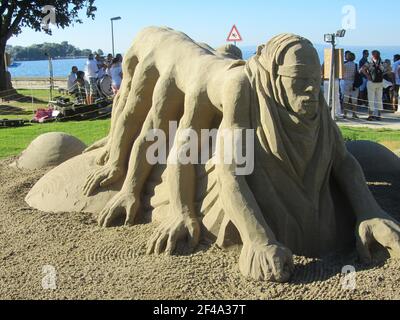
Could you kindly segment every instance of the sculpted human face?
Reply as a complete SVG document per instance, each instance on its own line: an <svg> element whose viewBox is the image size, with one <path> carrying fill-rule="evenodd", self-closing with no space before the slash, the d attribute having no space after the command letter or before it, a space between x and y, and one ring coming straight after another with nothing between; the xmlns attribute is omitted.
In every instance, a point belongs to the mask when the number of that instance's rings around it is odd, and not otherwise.
<svg viewBox="0 0 400 320"><path fill-rule="evenodd" d="M300 73L296 74L281 76L279 77L285 91L287 107L288 107L299 115L310 116L314 116L319 106L319 98L321 81L320 76L320 70L321 70L319 58L314 48L310 46L299 45L292 46L287 52L284 59L283 66L288 66L303 65L305 66Z"/></svg>

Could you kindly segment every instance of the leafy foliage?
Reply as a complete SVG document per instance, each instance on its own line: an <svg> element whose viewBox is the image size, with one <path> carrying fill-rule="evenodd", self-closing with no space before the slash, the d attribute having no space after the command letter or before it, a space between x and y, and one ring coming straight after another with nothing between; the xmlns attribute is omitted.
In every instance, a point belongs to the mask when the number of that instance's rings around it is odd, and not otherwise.
<svg viewBox="0 0 400 320"><path fill-rule="evenodd" d="M51 34L51 29L43 30L42 22L45 15L42 11L45 6L53 6L55 9L55 22L58 28L65 28L75 23L82 23L82 18L78 15L81 10L86 9L86 15L91 18L94 18L97 9L94 5L94 0L39 0L35 1L25 0L1 0L0 11L1 20L0 31L0 38L5 38L8 40L11 36L20 34L23 27L29 27L36 31L44 30L47 33Z"/></svg>
<svg viewBox="0 0 400 320"><path fill-rule="evenodd" d="M79 49L65 41L59 44L55 43L51 43L35 44L31 46L26 47L18 46L7 46L6 51L11 55L13 59L18 61L25 60L42 60L46 58L45 55L47 53L54 57L63 57L61 58L70 57L86 57L93 52L89 49Z"/></svg>

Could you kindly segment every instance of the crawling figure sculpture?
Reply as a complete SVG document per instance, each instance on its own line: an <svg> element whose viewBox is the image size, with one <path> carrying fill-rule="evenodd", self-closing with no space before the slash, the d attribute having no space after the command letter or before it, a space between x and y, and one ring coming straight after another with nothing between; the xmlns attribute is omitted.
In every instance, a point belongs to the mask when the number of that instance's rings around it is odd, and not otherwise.
<svg viewBox="0 0 400 320"><path fill-rule="evenodd" d="M99 216L100 226L110 227L123 217L127 225L133 225L141 211L142 194L154 167L146 160L146 152L152 143L145 138L151 130L158 129L168 133L170 121L179 122L178 132L172 146L179 152L185 152L189 140L181 138L180 132L190 129L199 134L202 129L249 129L255 131L254 152L254 172L247 176L237 176L234 164L217 163L205 173L207 188L201 192L197 164L169 163L165 171L164 191L156 191L156 197L165 197L163 220L148 244L148 254L173 253L179 241L186 240L192 248L196 247L201 236L202 225L216 236L220 245L236 231L243 246L239 262L242 274L260 280L287 282L293 272L293 254L316 257L357 244L358 251L363 259L370 260L372 244L381 244L395 257L400 257L400 228L398 223L379 207L368 188L361 167L346 149L338 128L332 119L320 88L320 63L316 50L308 40L292 34L284 34L274 37L248 62L227 57L193 41L185 34L166 28L151 27L141 31L125 58L123 67L124 79L119 95L115 100L111 131L108 138L94 145L90 150L101 147L97 161L99 165L87 178L83 190L88 199L124 181L119 191L104 207ZM219 135L216 158L223 155L218 154L229 141Z"/></svg>

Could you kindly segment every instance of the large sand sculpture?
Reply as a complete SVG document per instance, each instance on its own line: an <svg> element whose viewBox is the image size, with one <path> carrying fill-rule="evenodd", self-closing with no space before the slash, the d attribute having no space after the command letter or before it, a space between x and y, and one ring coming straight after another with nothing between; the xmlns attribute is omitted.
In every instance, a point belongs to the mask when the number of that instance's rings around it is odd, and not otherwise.
<svg viewBox="0 0 400 320"><path fill-rule="evenodd" d="M356 244L362 259L370 259L372 245L379 244L387 248L394 257L400 255L400 226L377 203L368 189L360 166L347 150L336 124L332 121L320 87L320 64L316 50L308 40L292 34L285 34L275 37L248 62L228 58L195 42L184 34L167 28L147 28L138 35L124 61L124 79L120 93L115 100L112 124L109 137L96 144L86 153L63 164L46 175L32 190L26 200L31 206L44 211L85 211L98 214L99 224L105 227L113 226L122 220L128 225L135 224L139 218L148 217L160 224L148 244L148 253L173 253L178 242L185 241L194 249L202 236L213 238L221 248L234 244L242 244L239 266L242 274L259 280L288 281L293 271L292 253L313 257L321 256L336 250L351 248ZM171 121L179 121L178 131L171 143L178 156L185 157L190 140L181 138L185 129L191 129L198 133L202 129L216 128L221 132L226 129L254 129L254 170L247 176L237 175L238 166L211 159L206 165L172 162L165 165L150 165L145 153L154 144L146 138L153 129L161 129L168 134ZM224 146L232 142L220 134L214 158L223 159Z"/></svg>

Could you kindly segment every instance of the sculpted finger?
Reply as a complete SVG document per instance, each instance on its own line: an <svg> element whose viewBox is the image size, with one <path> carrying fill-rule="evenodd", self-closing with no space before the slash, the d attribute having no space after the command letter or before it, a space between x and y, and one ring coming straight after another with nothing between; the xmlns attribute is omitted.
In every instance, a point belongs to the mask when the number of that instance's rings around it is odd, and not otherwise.
<svg viewBox="0 0 400 320"><path fill-rule="evenodd" d="M135 209L133 206L131 209L130 207L127 213L125 224L127 226L134 226L135 224L135 220L136 216Z"/></svg>
<svg viewBox="0 0 400 320"><path fill-rule="evenodd" d="M195 250L199 243L200 239L200 231L195 227L191 227L188 229L189 235L188 239L189 241L189 247L191 250Z"/></svg>
<svg viewBox="0 0 400 320"><path fill-rule="evenodd" d="M287 259L287 266L289 270L290 274L293 274L295 270L295 266L293 258L293 255L290 255Z"/></svg>
<svg viewBox="0 0 400 320"><path fill-rule="evenodd" d="M109 209L105 209L105 211L104 209L100 215L99 224L100 227L105 227L105 221L109 213Z"/></svg>
<svg viewBox="0 0 400 320"><path fill-rule="evenodd" d="M273 276L273 280L277 282L284 282L285 280L284 262L282 261L280 257L276 257L272 258L270 263L271 265Z"/></svg>
<svg viewBox="0 0 400 320"><path fill-rule="evenodd" d="M264 279L262 280L266 281L270 281L272 278L272 274L271 269L268 262L266 257L265 256L262 260L261 258L261 267Z"/></svg>
<svg viewBox="0 0 400 320"><path fill-rule="evenodd" d="M90 187L92 183L93 179L93 174L92 174L88 176L84 185L83 189L85 196Z"/></svg>
<svg viewBox="0 0 400 320"><path fill-rule="evenodd" d="M155 249L155 246L160 235L158 231L156 231L151 237L147 244L147 249L146 254L149 255L153 254Z"/></svg>
<svg viewBox="0 0 400 320"><path fill-rule="evenodd" d="M170 256L173 255L174 252L176 248L177 243L177 239L176 235L170 235L169 240L168 238L167 246L165 252L165 254Z"/></svg>
<svg viewBox="0 0 400 320"><path fill-rule="evenodd" d="M122 209L116 206L113 206L108 212L105 219L104 220L103 227L108 228L114 226L115 220L119 217L120 217Z"/></svg>
<svg viewBox="0 0 400 320"><path fill-rule="evenodd" d="M274 274L274 280L279 283L284 283L289 281L291 277L292 273L292 272L290 269L290 267L287 261L280 261L280 262L276 264L276 271Z"/></svg>
<svg viewBox="0 0 400 320"><path fill-rule="evenodd" d="M400 228L398 224L394 222L390 221L384 221L379 228L374 229L373 235L377 242L379 243L390 251L391 255L397 253L400 241Z"/></svg>
<svg viewBox="0 0 400 320"><path fill-rule="evenodd" d="M110 157L110 152L106 152L103 163L104 164L108 162Z"/></svg>
<svg viewBox="0 0 400 320"><path fill-rule="evenodd" d="M258 253L255 253L253 261L251 268L251 277L255 280L259 281L263 280L263 275L261 269L261 261L265 258L263 254L256 252Z"/></svg>
<svg viewBox="0 0 400 320"><path fill-rule="evenodd" d="M95 176L89 181L88 182L87 186L85 189L85 194L86 196L90 196L93 195L93 194L98 187L99 186L99 182L103 179L102 178L101 176Z"/></svg>
<svg viewBox="0 0 400 320"><path fill-rule="evenodd" d="M357 244L356 242L357 251L362 262L366 263L370 263L372 260L371 252L370 251L368 242L366 239L359 236L357 236Z"/></svg>
<svg viewBox="0 0 400 320"><path fill-rule="evenodd" d="M115 176L111 175L110 175L102 181L100 183L100 187L106 187L110 186L115 183L117 179L116 178Z"/></svg>
<svg viewBox="0 0 400 320"><path fill-rule="evenodd" d="M389 244L386 248L387 248L391 257L392 258L396 259L400 259L400 241L396 240L393 241L393 242Z"/></svg>
<svg viewBox="0 0 400 320"><path fill-rule="evenodd" d="M164 233L158 239L154 250L156 255L160 255L164 250L166 246L167 241L169 237L169 235Z"/></svg>

